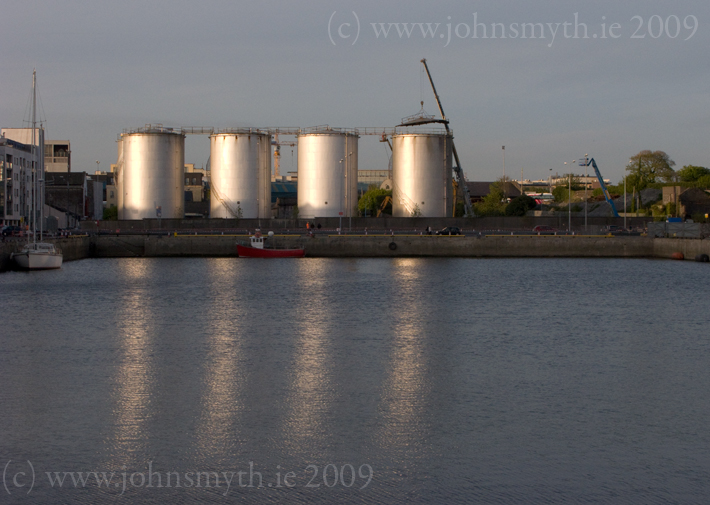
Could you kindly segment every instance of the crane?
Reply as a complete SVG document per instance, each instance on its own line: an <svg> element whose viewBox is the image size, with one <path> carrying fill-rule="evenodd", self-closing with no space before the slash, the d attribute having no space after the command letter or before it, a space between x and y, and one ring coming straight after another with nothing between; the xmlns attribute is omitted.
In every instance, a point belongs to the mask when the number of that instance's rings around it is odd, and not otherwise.
<svg viewBox="0 0 710 505"><path fill-rule="evenodd" d="M272 143L275 147L274 154L274 175L277 179L280 175L280 169L281 151L280 153L281 146L290 146L292 147L297 146L297 142L280 142L279 139L278 133L275 133Z"/></svg>
<svg viewBox="0 0 710 505"><path fill-rule="evenodd" d="M616 218L620 217L612 200L609 192L605 184L594 158L587 160L585 156L585 159L580 159L580 166L592 166L594 170L601 187L604 197L611 207L613 213Z"/></svg>
<svg viewBox="0 0 710 505"><path fill-rule="evenodd" d="M455 145L452 139L452 151L456 164L454 168L458 185L462 190L464 201L464 206L466 215L474 216L468 189ZM443 121L442 120L448 134L450 130L439 96L437 92L425 58L420 61L424 66L429 80Z"/></svg>

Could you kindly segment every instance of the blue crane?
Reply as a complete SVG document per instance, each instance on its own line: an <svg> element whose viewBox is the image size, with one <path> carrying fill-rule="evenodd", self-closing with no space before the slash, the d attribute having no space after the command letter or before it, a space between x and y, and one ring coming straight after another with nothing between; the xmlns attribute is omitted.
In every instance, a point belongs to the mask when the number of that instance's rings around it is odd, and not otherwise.
<svg viewBox="0 0 710 505"><path fill-rule="evenodd" d="M587 161L586 158L580 160L580 166L587 166L591 165L595 172L606 200L609 204L615 217L620 217L612 200L600 172L593 157Z"/></svg>

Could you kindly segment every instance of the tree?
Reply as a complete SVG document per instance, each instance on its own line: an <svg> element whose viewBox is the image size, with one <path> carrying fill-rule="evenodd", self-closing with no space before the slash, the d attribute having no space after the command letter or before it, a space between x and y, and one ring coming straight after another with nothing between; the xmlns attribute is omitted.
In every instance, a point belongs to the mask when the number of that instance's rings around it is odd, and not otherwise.
<svg viewBox="0 0 710 505"><path fill-rule="evenodd" d="M117 220L118 218L118 210L116 206L111 206L111 207L103 209L103 214L102 219L105 220Z"/></svg>
<svg viewBox="0 0 710 505"><path fill-rule="evenodd" d="M368 214L375 217L379 208L384 200L388 196L392 197L392 191L383 189L373 185L365 192L358 202L358 209L363 215L366 210ZM391 207L388 205L390 212L391 214Z"/></svg>
<svg viewBox="0 0 710 505"><path fill-rule="evenodd" d="M506 206L505 211L505 216L525 216L529 210L534 209L537 205L534 199L526 195L522 195L515 198Z"/></svg>
<svg viewBox="0 0 710 505"><path fill-rule="evenodd" d="M677 171L677 176L678 174L680 182L697 182L701 177L710 175L710 169L703 167L690 165L686 165L681 169Z"/></svg>
<svg viewBox="0 0 710 505"><path fill-rule="evenodd" d="M664 151L657 151L643 150L636 155L630 158L629 162L626 169L630 174L627 183L632 183L639 190L644 189L648 184L665 181L672 182L676 174L672 168L675 164Z"/></svg>
<svg viewBox="0 0 710 505"><path fill-rule="evenodd" d="M503 216L505 213L506 202L505 204L503 191L498 183L490 184L489 190L489 194L484 197L481 202L479 202L474 205L475 209L475 214L480 217L495 216Z"/></svg>
<svg viewBox="0 0 710 505"><path fill-rule="evenodd" d="M568 201L569 197L569 191L567 186L563 185L559 185L554 187L552 193L555 202L559 203L561 202Z"/></svg>

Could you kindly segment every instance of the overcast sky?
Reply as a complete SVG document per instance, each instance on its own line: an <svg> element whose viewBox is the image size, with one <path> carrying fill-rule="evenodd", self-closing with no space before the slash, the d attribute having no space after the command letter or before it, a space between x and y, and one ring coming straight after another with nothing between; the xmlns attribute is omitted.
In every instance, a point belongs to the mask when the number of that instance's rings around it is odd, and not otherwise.
<svg viewBox="0 0 710 505"><path fill-rule="evenodd" d="M550 171L565 173L564 163L588 154L595 157L604 176L618 182L628 158L643 149L666 151L679 167L688 164L710 166L710 106L708 52L710 36L710 5L705 1L553 1L349 2L124 1L120 2L3 0L0 10L0 127L20 127L26 117L32 71L36 67L48 138L71 140L73 170L94 172L98 159L103 170L116 161L116 137L123 129L145 125L234 127L330 125L336 127L392 126L420 109L420 98L431 115L438 110L419 61L426 57L453 130L462 165L470 180L492 180L503 174L502 145L506 145L506 172L514 177L547 178ZM360 169L387 168L387 152L375 137L363 138L360 143ZM186 145L186 162L205 165L210 151L207 137L189 136ZM283 165L291 170L290 151L285 151Z"/></svg>

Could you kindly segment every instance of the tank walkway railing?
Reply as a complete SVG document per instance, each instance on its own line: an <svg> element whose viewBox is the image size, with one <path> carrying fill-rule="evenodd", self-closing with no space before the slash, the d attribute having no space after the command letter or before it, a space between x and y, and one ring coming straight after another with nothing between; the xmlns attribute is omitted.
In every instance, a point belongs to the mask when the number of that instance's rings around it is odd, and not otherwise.
<svg viewBox="0 0 710 505"><path fill-rule="evenodd" d="M240 219L241 217L239 210L235 210L224 200L213 181L212 180L210 188L212 193L215 197L225 208L229 212L233 218Z"/></svg>
<svg viewBox="0 0 710 505"><path fill-rule="evenodd" d="M416 203L409 198L393 181L393 198L399 202L399 204L403 205L410 217L417 217L418 212L420 211Z"/></svg>
<svg viewBox="0 0 710 505"><path fill-rule="evenodd" d="M362 136L391 136L397 134L408 134L441 135L447 132L442 128L424 128L416 126L378 127L357 127L353 128L341 127L332 127L328 125L322 125L307 127L239 127L218 129L213 127L194 126L174 127L168 127L159 124L147 124L143 127L135 128L124 128L118 138L126 134L151 133L174 133L186 135L240 134L254 133L287 135L296 136L306 134L329 133L327 132L352 134ZM448 134L453 134L451 128Z"/></svg>

